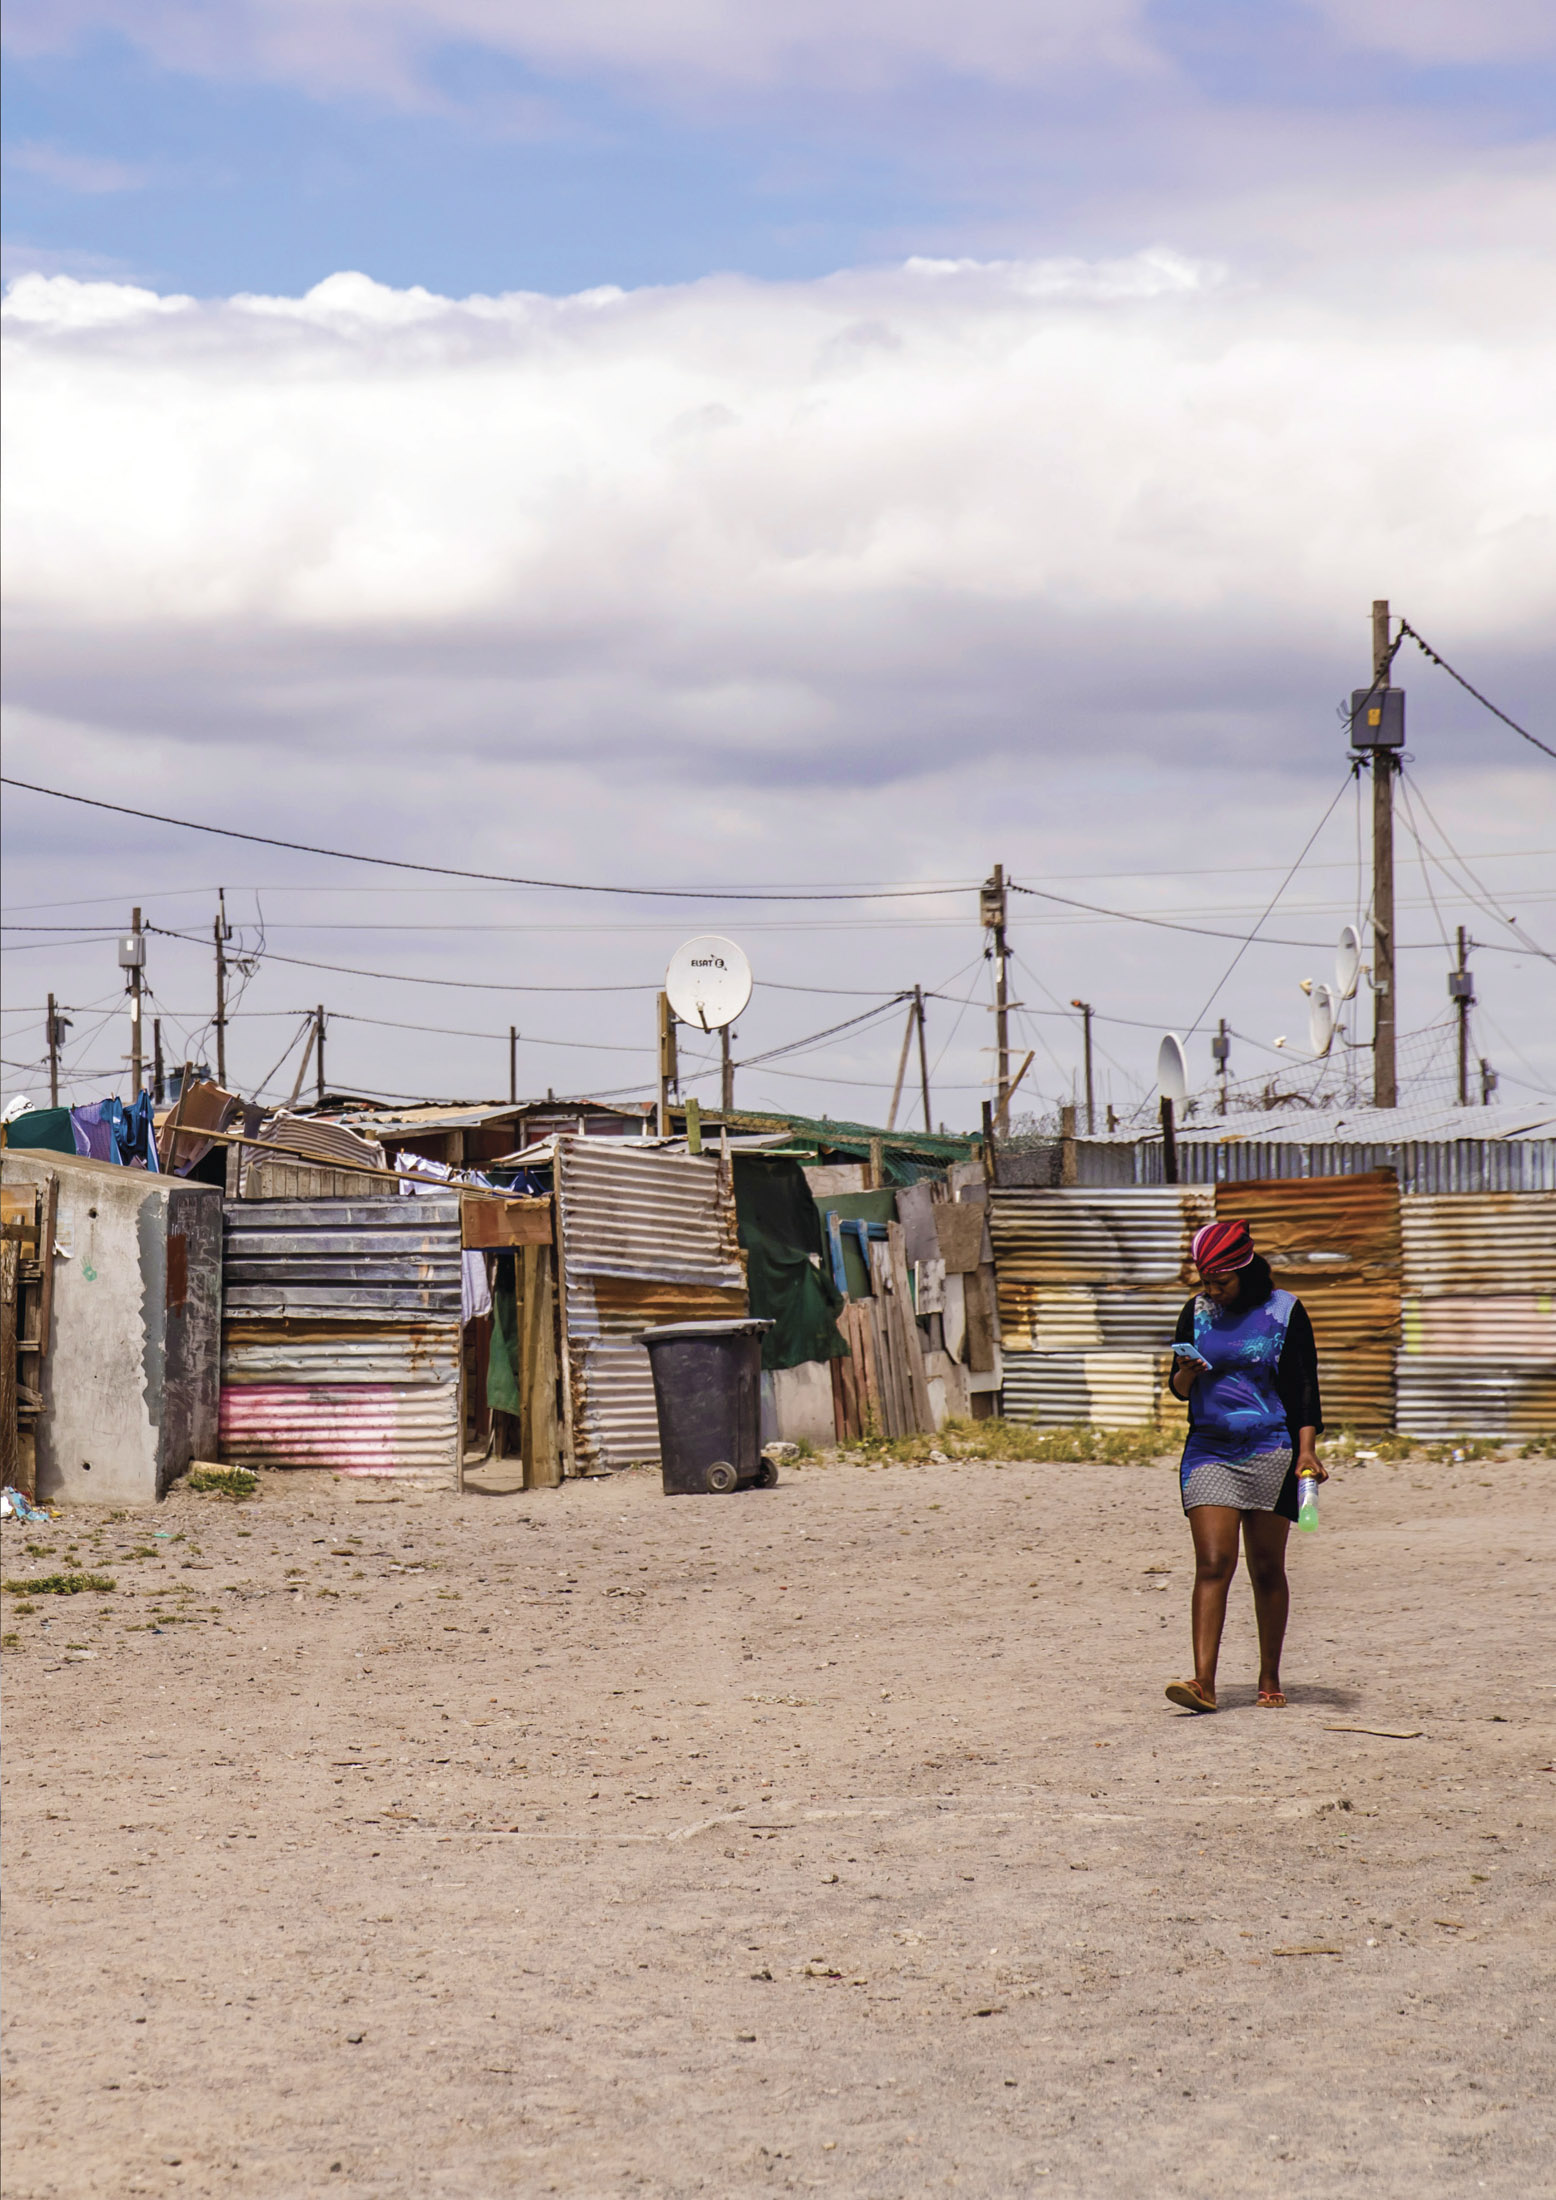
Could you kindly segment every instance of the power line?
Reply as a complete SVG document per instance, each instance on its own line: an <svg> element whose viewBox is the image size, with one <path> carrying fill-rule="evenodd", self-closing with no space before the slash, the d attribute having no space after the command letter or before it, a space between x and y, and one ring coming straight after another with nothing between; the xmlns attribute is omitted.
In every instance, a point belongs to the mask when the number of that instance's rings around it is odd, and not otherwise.
<svg viewBox="0 0 1556 2200"><path fill-rule="evenodd" d="M731 889L702 887L662 888L601 884L486 872L349 851L190 820L56 789L0 774L0 783L79 805L236 840L376 866L496 884L575 893L597 893L640 898L726 902L844 902L920 898L926 895L964 894L973 890L969 885L890 886L850 890Z"/></svg>
<svg viewBox="0 0 1556 2200"><path fill-rule="evenodd" d="M1496 907L1491 894L1457 851L1448 835L1437 819L1418 783L1411 777L1410 783L1428 819L1466 878L1470 880L1472 891L1469 897L1488 915L1511 931L1525 949L1548 961L1556 962L1556 956L1533 941L1516 918L1505 915ZM1401 765L1401 781L1408 777ZM1435 859L1454 883L1439 859Z"/></svg>
<svg viewBox="0 0 1556 2200"><path fill-rule="evenodd" d="M1549 756L1556 760L1556 749L1529 732L1493 703L1435 651L1406 620L1400 619L1400 640L1407 636L1413 640L1431 662L1446 672L1480 704L1524 739Z"/></svg>

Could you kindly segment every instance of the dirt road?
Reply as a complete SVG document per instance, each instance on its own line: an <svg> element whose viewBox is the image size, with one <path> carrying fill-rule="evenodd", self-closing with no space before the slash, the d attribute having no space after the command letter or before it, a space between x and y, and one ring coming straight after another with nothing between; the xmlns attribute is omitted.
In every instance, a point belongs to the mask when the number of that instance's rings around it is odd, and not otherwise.
<svg viewBox="0 0 1556 2200"><path fill-rule="evenodd" d="M1256 1711L1246 1585L1235 1585L1218 1717L1174 1714L1161 1686L1185 1667L1189 1547L1170 1467L805 1465L773 1492L666 1502L645 1474L522 1496L385 1502L328 1476L269 1477L251 1505L177 1494L154 1516L85 1515L3 1534L6 1577L93 1567L117 1582L112 1594L7 1597L5 2189L8 2198L597 2195L1156 2196L1535 2195L1556 2191L1552 1910L1552 1462L1507 1460L1447 1469L1375 1465L1330 1484L1319 1534L1294 1540L1288 1712Z"/></svg>

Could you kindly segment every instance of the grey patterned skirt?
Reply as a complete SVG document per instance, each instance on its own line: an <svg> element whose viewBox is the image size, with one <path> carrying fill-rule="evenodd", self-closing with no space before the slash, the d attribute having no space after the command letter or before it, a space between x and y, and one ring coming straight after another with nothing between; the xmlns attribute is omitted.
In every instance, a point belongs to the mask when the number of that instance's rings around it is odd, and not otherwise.
<svg viewBox="0 0 1556 2200"><path fill-rule="evenodd" d="M1287 1490L1288 1481L1294 1484L1292 1450L1289 1445L1258 1454L1243 1463L1212 1460L1197 1461L1181 1484L1184 1513L1202 1505L1230 1506L1240 1511L1279 1512L1290 1518L1296 1518L1295 1490Z"/></svg>

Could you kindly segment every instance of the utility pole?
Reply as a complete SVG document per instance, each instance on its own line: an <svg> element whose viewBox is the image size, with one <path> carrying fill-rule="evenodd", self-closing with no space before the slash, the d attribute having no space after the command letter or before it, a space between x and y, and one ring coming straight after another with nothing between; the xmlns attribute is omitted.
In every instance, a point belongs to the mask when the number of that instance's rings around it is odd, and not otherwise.
<svg viewBox="0 0 1556 2200"><path fill-rule="evenodd" d="M1469 1016L1474 1002L1473 983L1467 960L1467 929L1462 925L1457 928L1458 967L1449 974L1448 991L1457 1011L1457 1090L1458 1104L1461 1108L1469 1106Z"/></svg>
<svg viewBox="0 0 1556 2200"><path fill-rule="evenodd" d="M666 992L662 991L657 996L658 1030L658 1091L657 1132L662 1139L671 1136L670 1115L671 1094L678 1083L678 1068L676 1038L676 1019Z"/></svg>
<svg viewBox="0 0 1556 2200"><path fill-rule="evenodd" d="M165 1099L165 1073L160 1018L153 1018L153 1097L156 1104L161 1106Z"/></svg>
<svg viewBox="0 0 1556 2200"><path fill-rule="evenodd" d="M46 1031L49 1065L50 1107L57 1108L59 1104L59 1055L65 1040L65 1035L71 1027L71 1020L59 1014L54 994L48 996Z"/></svg>
<svg viewBox="0 0 1556 2200"><path fill-rule="evenodd" d="M1093 1068L1092 1025L1093 1009L1092 1004L1073 998L1071 1004L1082 1012L1084 1023L1084 1062L1086 1125L1087 1137L1095 1135L1094 1083Z"/></svg>
<svg viewBox="0 0 1556 2200"><path fill-rule="evenodd" d="M921 1092L925 1134L932 1134L933 1128L931 1110L925 1022L925 1009L921 985L915 984L914 993L918 1032L918 1049Z"/></svg>
<svg viewBox="0 0 1556 2200"><path fill-rule="evenodd" d="M1393 832L1394 779L1398 766L1393 746L1373 745L1373 882L1374 1106L1381 1109L1397 1106L1396 1040L1397 1036L1396 956ZM1375 723L1381 733L1393 731L1383 696L1390 686L1389 603L1384 599L1372 602L1373 706L1380 713ZM1403 745L1403 713L1401 696L1398 746Z"/></svg>
<svg viewBox="0 0 1556 2200"><path fill-rule="evenodd" d="M225 917L225 888L218 888L219 906L213 925L215 952L215 1010L214 1025L216 1048L216 1083L222 1087L226 1087L226 968L225 944L232 934Z"/></svg>
<svg viewBox="0 0 1556 2200"><path fill-rule="evenodd" d="M509 1095L510 1105L516 1105L517 1097L517 1028L510 1026L508 1038L509 1044Z"/></svg>
<svg viewBox="0 0 1556 2200"><path fill-rule="evenodd" d="M1481 1085L1481 1106L1489 1106L1499 1081L1497 1074L1485 1057L1479 1060L1479 1069Z"/></svg>
<svg viewBox="0 0 1556 2200"><path fill-rule="evenodd" d="M1218 1029L1211 1042L1211 1051L1220 1085L1218 1112L1223 1118L1227 1112L1227 1086L1230 1043L1226 1019L1222 1017L1218 1023Z"/></svg>
<svg viewBox="0 0 1556 2200"><path fill-rule="evenodd" d="M726 1116L734 1111L734 1068L731 1051L731 1030L727 1024L720 1027L721 1053L721 1111Z"/></svg>
<svg viewBox="0 0 1556 2200"><path fill-rule="evenodd" d="M995 996L997 1073L994 1115L995 1130L999 1136L1008 1136L1008 1116L1010 1092L1008 1023L1008 982L1006 932L1007 898L1003 866L997 863L980 893L980 914L984 928L992 934L995 969Z"/></svg>
<svg viewBox="0 0 1556 2200"><path fill-rule="evenodd" d="M325 1010L323 1004L318 1004L316 1010L316 1085L317 1105L322 1108L325 1098Z"/></svg>
<svg viewBox="0 0 1556 2200"><path fill-rule="evenodd" d="M131 1028L131 1069L132 1101L139 1096L143 1082L143 1057L141 1016L145 946L141 909L137 906L132 912L131 931L119 938L118 957L120 967L126 970Z"/></svg>
<svg viewBox="0 0 1556 2200"><path fill-rule="evenodd" d="M886 1129L895 1129L897 1111L900 1100L910 1048L915 1030L918 1007L914 1004L909 1007L905 1024L891 1101L886 1120Z"/></svg>

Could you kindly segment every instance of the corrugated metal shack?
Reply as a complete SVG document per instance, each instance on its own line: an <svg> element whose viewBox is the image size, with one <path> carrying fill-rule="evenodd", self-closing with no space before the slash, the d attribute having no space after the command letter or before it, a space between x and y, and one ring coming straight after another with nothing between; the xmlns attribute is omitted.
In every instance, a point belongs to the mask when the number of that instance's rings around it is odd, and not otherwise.
<svg viewBox="0 0 1556 2200"><path fill-rule="evenodd" d="M749 1311L730 1169L715 1156L666 1153L628 1140L557 1137L548 1143L555 1193L566 1378L563 1388L563 1453L568 1475L589 1474L659 1460L658 1430L648 1352L634 1340L643 1328L673 1322L739 1316ZM530 1149L525 1166L544 1167L543 1156Z"/></svg>
<svg viewBox="0 0 1556 2200"><path fill-rule="evenodd" d="M462 1455L461 1338L461 1201L457 1194L413 1197L230 1200L224 1203L225 1244L220 1419L222 1457L237 1463L391 1475L457 1489Z"/></svg>
<svg viewBox="0 0 1556 2200"><path fill-rule="evenodd" d="M1398 1428L1412 1436L1444 1438L1463 1434L1514 1439L1556 1434L1556 1192L1527 1195L1466 1194L1406 1199L1402 1204L1403 1330L1398 1366Z"/></svg>

